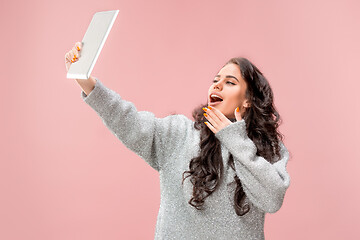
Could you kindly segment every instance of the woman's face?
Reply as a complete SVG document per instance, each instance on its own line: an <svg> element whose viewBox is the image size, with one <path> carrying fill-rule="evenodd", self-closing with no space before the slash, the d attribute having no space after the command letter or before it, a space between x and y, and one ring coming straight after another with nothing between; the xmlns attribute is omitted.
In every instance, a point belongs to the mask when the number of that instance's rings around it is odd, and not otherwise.
<svg viewBox="0 0 360 240"><path fill-rule="evenodd" d="M228 118L235 118L234 111L239 106L242 117L246 107L250 106L249 105L245 98L245 92L247 88L247 85L245 81L241 76L240 69L238 65L231 63L224 66L217 74L214 78L212 84L209 89L208 94L208 105L214 107L219 110ZM212 102L210 95L217 93L224 100L220 102L216 102L213 106L210 102Z"/></svg>

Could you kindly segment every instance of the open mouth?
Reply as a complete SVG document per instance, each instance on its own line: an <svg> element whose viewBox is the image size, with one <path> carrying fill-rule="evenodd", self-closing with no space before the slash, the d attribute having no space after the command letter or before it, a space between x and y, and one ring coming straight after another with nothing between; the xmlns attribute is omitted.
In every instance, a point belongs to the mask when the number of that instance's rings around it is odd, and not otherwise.
<svg viewBox="0 0 360 240"><path fill-rule="evenodd" d="M216 103L224 101L223 100L223 99L215 95L211 95L210 98L210 103Z"/></svg>
<svg viewBox="0 0 360 240"><path fill-rule="evenodd" d="M210 106L214 106L220 104L223 100L223 99L215 95L211 95L210 98L210 102L207 104Z"/></svg>

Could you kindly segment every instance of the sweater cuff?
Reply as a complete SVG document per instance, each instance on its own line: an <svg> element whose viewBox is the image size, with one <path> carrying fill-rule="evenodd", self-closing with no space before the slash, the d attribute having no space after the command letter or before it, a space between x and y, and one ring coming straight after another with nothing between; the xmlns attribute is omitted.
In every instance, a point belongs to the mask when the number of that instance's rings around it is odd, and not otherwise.
<svg viewBox="0 0 360 240"><path fill-rule="evenodd" d="M241 121L237 121L232 123L218 131L215 135L229 150L236 150L231 148L235 148L234 144L236 145L240 142L244 140L249 136L247 136L246 127L246 123L244 119L239 120Z"/></svg>
<svg viewBox="0 0 360 240"><path fill-rule="evenodd" d="M82 89L81 94L81 98L90 106L97 112L100 113L105 110L104 109L104 104L106 104L108 100L109 96L109 95L108 91L112 91L112 90L107 88L99 79L95 78L96 81L94 89L87 95L86 94Z"/></svg>

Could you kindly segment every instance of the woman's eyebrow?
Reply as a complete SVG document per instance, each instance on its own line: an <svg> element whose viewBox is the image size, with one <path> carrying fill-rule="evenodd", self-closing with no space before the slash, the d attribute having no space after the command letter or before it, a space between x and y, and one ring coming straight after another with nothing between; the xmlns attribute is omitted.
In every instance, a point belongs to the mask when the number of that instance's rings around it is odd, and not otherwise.
<svg viewBox="0 0 360 240"><path fill-rule="evenodd" d="M233 78L237 80L239 83L239 80L234 76L230 75L226 75L225 78ZM215 77L220 77L220 75L216 75Z"/></svg>

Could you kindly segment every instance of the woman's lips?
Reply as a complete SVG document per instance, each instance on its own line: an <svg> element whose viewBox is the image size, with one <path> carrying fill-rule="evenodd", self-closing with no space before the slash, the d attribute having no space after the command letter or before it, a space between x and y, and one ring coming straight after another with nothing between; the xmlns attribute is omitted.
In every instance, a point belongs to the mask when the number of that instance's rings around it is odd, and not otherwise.
<svg viewBox="0 0 360 240"><path fill-rule="evenodd" d="M207 105L212 106L213 106L218 104L222 102L223 101L218 101L214 102L211 102Z"/></svg>

